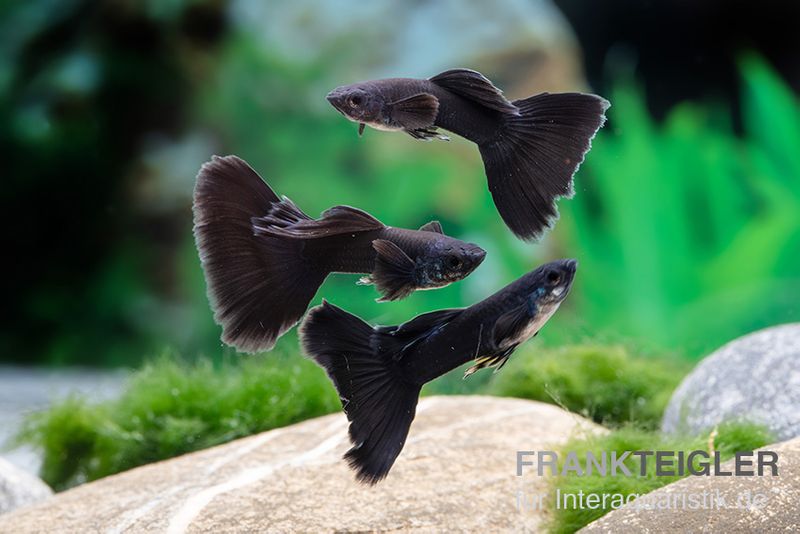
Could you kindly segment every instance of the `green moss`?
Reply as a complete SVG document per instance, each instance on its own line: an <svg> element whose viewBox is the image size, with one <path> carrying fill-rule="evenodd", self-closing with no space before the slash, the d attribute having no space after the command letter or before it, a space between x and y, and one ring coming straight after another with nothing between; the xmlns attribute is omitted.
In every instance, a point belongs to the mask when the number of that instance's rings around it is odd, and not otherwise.
<svg viewBox="0 0 800 534"><path fill-rule="evenodd" d="M566 409L579 413L599 423L612 426L634 421L640 428L656 428L671 394L687 370L686 364L676 359L668 361L654 357L634 357L626 348L619 346L582 345L542 351L531 354L516 354L489 385L489 391L496 395L517 397L559 404Z"/></svg>
<svg viewBox="0 0 800 534"><path fill-rule="evenodd" d="M604 451L622 453L626 451L648 451L657 450L680 451L709 450L712 442L714 450L719 451L723 460L730 458L735 452L750 451L773 442L775 438L763 427L748 423L730 422L721 425L716 429L717 433L692 437L668 438L657 432L625 428L613 431L605 435L571 440L562 447L559 459L562 468L566 452L575 452L579 458L584 458L588 451L598 456ZM550 479L551 490L553 494L558 490L563 494L598 494L602 500L602 494L642 495L682 478L681 476L655 476L655 459L651 455L647 459L647 476L601 476L595 473L583 476L571 474L564 476L555 476ZM552 498L544 501L550 506L551 518L548 526L551 533L572 533L609 512L611 507L594 509L584 508L556 507ZM632 473L636 473L639 467L638 458L632 458L625 462Z"/></svg>
<svg viewBox="0 0 800 534"><path fill-rule="evenodd" d="M143 464L175 456L338 410L340 403L324 372L306 359L271 354L263 357L244 358L214 366L205 359L191 365L164 357L151 362L132 376L122 395L116 400L95 404L91 404L79 398L68 399L28 418L16 440L39 449L43 455L42 478L56 489L63 489Z"/></svg>

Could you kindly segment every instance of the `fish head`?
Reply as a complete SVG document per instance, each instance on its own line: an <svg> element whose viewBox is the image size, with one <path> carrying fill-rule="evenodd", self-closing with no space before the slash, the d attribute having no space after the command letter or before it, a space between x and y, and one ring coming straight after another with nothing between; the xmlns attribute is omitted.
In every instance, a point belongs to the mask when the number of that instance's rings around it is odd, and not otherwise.
<svg viewBox="0 0 800 534"><path fill-rule="evenodd" d="M577 261L573 259L564 259L551 262L541 266L528 275L528 303L532 309L542 308L560 304L567 296L572 286L577 267Z"/></svg>
<svg viewBox="0 0 800 534"><path fill-rule="evenodd" d="M384 98L366 82L337 87L325 97L334 108L351 121L362 124L377 124L381 122L384 105Z"/></svg>
<svg viewBox="0 0 800 534"><path fill-rule="evenodd" d="M486 251L474 244L444 236L432 244L427 253L417 260L417 278L423 288L429 288L442 287L465 278L473 272L482 262L486 255Z"/></svg>

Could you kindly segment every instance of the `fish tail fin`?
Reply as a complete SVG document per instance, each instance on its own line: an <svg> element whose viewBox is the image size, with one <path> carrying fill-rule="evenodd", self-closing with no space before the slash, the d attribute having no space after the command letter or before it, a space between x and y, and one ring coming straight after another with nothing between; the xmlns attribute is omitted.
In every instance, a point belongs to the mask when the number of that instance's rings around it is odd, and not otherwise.
<svg viewBox="0 0 800 534"><path fill-rule="evenodd" d="M569 197L573 196L573 176L590 148L592 139L605 121L605 112L610 105L606 100L596 95L577 93L550 94L544 93L525 99L514 101L519 113L503 113L503 132L494 140L479 146L489 183L489 187L500 215L511 230L519 237L526 240L536 240L554 223L558 215L556 200L561 196Z"/></svg>
<svg viewBox="0 0 800 534"><path fill-rule="evenodd" d="M315 269L301 257L301 244L294 240L256 234L252 219L275 211L286 221L309 218L286 199L282 202L263 180L246 162L235 156L216 157L205 163L198 174L194 195L194 233L207 285L208 294L216 322L222 326L222 340L238 350L251 353L271 349L281 335L299 321L317 290L328 274Z"/></svg>
<svg viewBox="0 0 800 534"><path fill-rule="evenodd" d="M301 341L305 353L325 370L337 389L345 412L350 422L349 433L353 447L345 454L345 458L354 470L359 481L369 484L375 484L386 476L403 448L414 416L421 386L404 381L397 370L395 362L386 348L395 344L391 337L372 327L357 317L324 301L321 305L312 309L300 329Z"/></svg>

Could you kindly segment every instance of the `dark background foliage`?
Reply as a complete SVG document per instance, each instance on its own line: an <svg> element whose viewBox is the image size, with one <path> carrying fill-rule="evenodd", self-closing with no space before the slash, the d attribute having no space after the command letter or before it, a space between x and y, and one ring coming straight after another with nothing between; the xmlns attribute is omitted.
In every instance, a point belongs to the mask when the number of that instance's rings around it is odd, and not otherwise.
<svg viewBox="0 0 800 534"><path fill-rule="evenodd" d="M747 329L800 318L797 306L785 301L768 309L758 305L778 286L784 297L797 289L797 262L770 256L748 258L765 266L751 271L764 285L742 290L740 307L707 326L679 319L709 291L736 293L741 281L731 274L742 266L723 262L741 231L757 232L769 250L798 246L798 233L766 228L774 206L749 183L779 181L788 193L774 192L775 197L798 199L797 155L779 151L769 171L757 171L752 163L773 148L753 104L763 96L776 115L797 114L796 98L778 99L784 83L796 90L800 83L799 40L793 27L800 9L795 2L669 2L557 0L577 36L589 85L614 101L609 123L580 175L576 203L562 202L562 224L541 246L525 248L508 237L485 194L478 158L467 145L428 146L370 132L360 143L351 126L316 102L333 80L346 81L349 52L368 44L358 31L315 61L281 56L233 14L247 2L199 1L154 2L34 0L0 5L0 149L3 155L2 222L5 259L0 360L21 363L131 365L167 345L189 353L221 354L190 236L190 197L193 172L213 153L238 152L311 212L336 203L355 203L399 225L418 225L436 216L456 235L490 241L493 257L471 282L389 308L371 304L372 292L351 288L352 279L333 280L322 289L372 319L403 320L418 311L472 302L546 259L560 255L587 255L587 283L577 286L574 305L566 310L555 341L601 336L636 339L694 357ZM705 157L716 149L697 145L702 172L720 170L721 182L706 187L744 187L716 203L691 188L674 191L678 201L688 195L690 208L680 213L679 223L701 233L695 220L731 200L739 210L714 246L716 263L677 248L673 252L686 260L681 280L653 280L647 298L667 302L651 321L635 325L636 308L614 293L642 285L644 263L614 252L628 241L613 224L600 236L581 233L616 210L626 211L632 197L613 192L616 180L630 191L641 174L671 184L696 161L693 144L717 136L731 155L753 145L753 156L734 162ZM667 255L680 236L674 226L655 233L660 252ZM685 168L668 168L667 148L682 140ZM632 138L657 143L649 160L638 146L613 151ZM750 52L756 57L744 82L742 57ZM631 252L658 262L660 253L632 247ZM611 293L603 277L621 276ZM644 99L645 115L630 112ZM423 2L402 8L411 11L429 7ZM742 310L752 310L756 317L741 319ZM588 248L606 238L606 247ZM730 283L718 287L716 275ZM756 230L741 230L754 221Z"/></svg>

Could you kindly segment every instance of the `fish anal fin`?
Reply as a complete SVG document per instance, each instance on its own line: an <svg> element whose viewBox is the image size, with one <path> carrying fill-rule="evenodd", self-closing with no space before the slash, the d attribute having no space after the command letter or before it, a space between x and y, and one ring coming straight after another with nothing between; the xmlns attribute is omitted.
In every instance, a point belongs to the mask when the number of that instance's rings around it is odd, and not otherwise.
<svg viewBox="0 0 800 534"><path fill-rule="evenodd" d="M499 371L505 364L508 360L510 356L515 350L517 345L513 345L500 353L480 357L475 360L475 364L470 367L466 370L463 378L465 379L479 370L484 368L495 367L495 373Z"/></svg>
<svg viewBox="0 0 800 534"><path fill-rule="evenodd" d="M407 134L416 139L421 140L428 141L434 139L439 139L444 141L448 141L451 139L447 136L439 133L438 132L437 128L433 127L428 128L410 129L403 129Z"/></svg>
<svg viewBox="0 0 800 534"><path fill-rule="evenodd" d="M501 92L493 83L480 73L469 69L452 69L439 74L429 79L433 83L445 89L462 97L475 102L487 108L503 113L518 114L517 107L506 99Z"/></svg>

